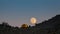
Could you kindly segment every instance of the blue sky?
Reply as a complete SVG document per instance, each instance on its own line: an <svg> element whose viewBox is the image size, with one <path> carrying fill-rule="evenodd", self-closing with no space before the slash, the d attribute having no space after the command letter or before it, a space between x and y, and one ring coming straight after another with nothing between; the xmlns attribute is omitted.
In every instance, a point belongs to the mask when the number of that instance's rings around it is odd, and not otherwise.
<svg viewBox="0 0 60 34"><path fill-rule="evenodd" d="M37 19L37 23L39 23L45 20L49 19L54 16L58 14L60 14L60 0L0 0L0 22L3 22L4 21L9 23L10 25L15 26L20 26L25 23L25 24L32 25L29 20L30 20L31 17L35 17Z"/></svg>

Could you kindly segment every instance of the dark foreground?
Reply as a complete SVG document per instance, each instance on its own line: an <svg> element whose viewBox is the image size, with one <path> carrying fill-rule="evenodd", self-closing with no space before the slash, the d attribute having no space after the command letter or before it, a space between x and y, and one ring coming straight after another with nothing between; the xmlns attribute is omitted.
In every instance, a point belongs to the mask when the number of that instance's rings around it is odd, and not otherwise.
<svg viewBox="0 0 60 34"><path fill-rule="evenodd" d="M60 34L60 15L56 15L56 16L51 18L51 19L44 21L41 23L34 25L36 26L31 26L25 27L23 26L19 28L20 27L15 27L11 26L8 24L4 22L1 24L0 25L0 34Z"/></svg>

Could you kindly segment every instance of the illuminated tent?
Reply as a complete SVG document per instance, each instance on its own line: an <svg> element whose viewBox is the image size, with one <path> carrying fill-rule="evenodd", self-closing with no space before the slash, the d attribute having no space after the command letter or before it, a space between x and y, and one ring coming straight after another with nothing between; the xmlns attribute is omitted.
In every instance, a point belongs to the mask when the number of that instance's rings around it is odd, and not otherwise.
<svg viewBox="0 0 60 34"><path fill-rule="evenodd" d="M26 24L22 24L21 28L22 27L23 28L27 28L29 26Z"/></svg>

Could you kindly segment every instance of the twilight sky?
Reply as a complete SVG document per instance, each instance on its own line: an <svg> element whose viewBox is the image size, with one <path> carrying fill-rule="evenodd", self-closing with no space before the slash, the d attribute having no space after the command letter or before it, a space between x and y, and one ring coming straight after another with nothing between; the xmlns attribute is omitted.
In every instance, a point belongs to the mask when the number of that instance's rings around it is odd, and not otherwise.
<svg viewBox="0 0 60 34"><path fill-rule="evenodd" d="M33 17L35 17L37 19L37 23L39 23L45 20L49 19L54 16L58 14L60 14L60 0L0 0L0 23L4 21L7 22L9 22L7 23L13 26L20 26L25 23L25 24L32 25L30 22L30 18Z"/></svg>

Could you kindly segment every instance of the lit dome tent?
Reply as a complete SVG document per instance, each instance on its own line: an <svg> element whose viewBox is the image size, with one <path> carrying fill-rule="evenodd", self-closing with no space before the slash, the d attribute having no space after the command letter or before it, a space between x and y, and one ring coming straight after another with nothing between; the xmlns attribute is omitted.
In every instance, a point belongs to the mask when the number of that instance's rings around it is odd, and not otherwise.
<svg viewBox="0 0 60 34"><path fill-rule="evenodd" d="M29 26L26 24L22 24L21 28L22 27L23 28L27 28Z"/></svg>

